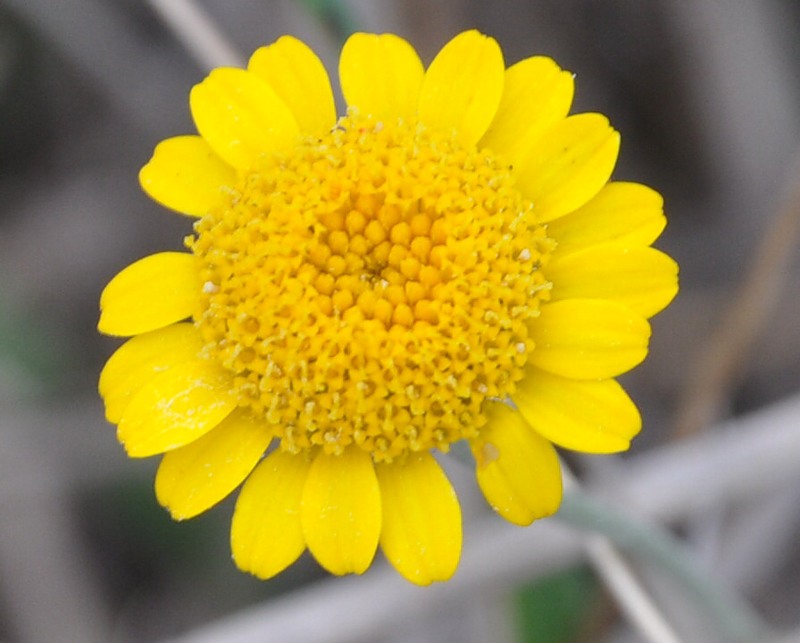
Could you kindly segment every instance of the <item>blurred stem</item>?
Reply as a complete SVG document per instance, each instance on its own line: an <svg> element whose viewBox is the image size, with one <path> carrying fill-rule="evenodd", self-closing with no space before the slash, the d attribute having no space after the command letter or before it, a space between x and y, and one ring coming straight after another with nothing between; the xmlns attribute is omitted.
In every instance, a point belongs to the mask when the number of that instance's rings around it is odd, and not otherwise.
<svg viewBox="0 0 800 643"><path fill-rule="evenodd" d="M640 582L627 562L612 542L608 535L595 528L585 536L584 545L588 559L629 620L648 643L681 643L680 639ZM567 467L562 464L562 468L566 493L561 512L572 497L582 498L579 484ZM566 515L570 515L569 506Z"/></svg>
<svg viewBox="0 0 800 643"><path fill-rule="evenodd" d="M690 366L673 430L673 437L683 438L708 427L715 421L743 370L753 345L779 304L791 274L789 268L795 255L800 231L800 152L798 152L785 183L784 195L778 209L772 216L748 264L748 268L736 293L698 355L695 363Z"/></svg>
<svg viewBox="0 0 800 643"><path fill-rule="evenodd" d="M686 553L682 546L666 532L653 525L631 520L613 509L598 502L583 492L577 484L569 484L557 516L571 525L592 532L611 545L611 556L628 567L615 548L637 555L647 562L654 563L669 573L694 600L697 606L712 622L726 641L748 643L758 640L766 640L767 627L749 605L701 573L702 569ZM593 545L598 551L604 547Z"/></svg>
<svg viewBox="0 0 800 643"><path fill-rule="evenodd" d="M301 0L301 4L304 5L307 10L318 18L338 40L341 45L350 35L360 30L359 22L345 4L339 0Z"/></svg>
<svg viewBox="0 0 800 643"><path fill-rule="evenodd" d="M245 60L237 49L226 37L206 12L192 0L149 0L149 3L176 38L188 51L204 71L209 71L217 67L243 67Z"/></svg>

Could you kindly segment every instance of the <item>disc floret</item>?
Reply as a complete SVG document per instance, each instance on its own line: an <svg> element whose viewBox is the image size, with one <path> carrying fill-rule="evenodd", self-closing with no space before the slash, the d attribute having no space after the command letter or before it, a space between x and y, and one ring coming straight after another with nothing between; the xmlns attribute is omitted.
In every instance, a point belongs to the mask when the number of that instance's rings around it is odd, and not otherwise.
<svg viewBox="0 0 800 643"><path fill-rule="evenodd" d="M304 138L289 154L264 156L242 179L230 202L199 220L188 244L199 260L203 297L195 320L205 343L205 354L228 368L239 403L275 426L282 448L295 453L318 445L333 454L354 443L381 462L432 448L446 450L451 442L475 436L485 420L481 409L486 398L509 398L521 377L531 346L527 326L549 291L542 269L554 244L531 218L532 205L516 189L513 169L488 150L465 146L453 135L401 120L387 123L352 112L323 138Z"/></svg>

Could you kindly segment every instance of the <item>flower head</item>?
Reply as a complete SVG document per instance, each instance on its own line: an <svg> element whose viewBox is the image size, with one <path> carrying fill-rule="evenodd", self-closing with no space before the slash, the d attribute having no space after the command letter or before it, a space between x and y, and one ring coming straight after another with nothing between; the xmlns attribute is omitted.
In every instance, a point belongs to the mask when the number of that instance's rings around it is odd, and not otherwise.
<svg viewBox="0 0 800 643"><path fill-rule="evenodd" d="M432 453L466 439L475 457L477 481L491 506L509 521L522 525L555 512L561 497L560 467L552 444L587 452L623 451L640 428L639 412L614 378L639 364L647 353L650 317L667 305L677 291L677 265L651 245L665 225L660 196L643 185L610 182L620 138L600 114L569 115L574 79L546 57L528 58L506 69L496 41L470 30L451 39L426 70L410 44L393 35L354 34L343 47L339 73L348 112L337 121L329 79L319 59L302 42L288 36L255 52L246 70L217 69L191 91L190 106L199 135L172 138L160 143L139 176L144 189L157 202L196 219L184 252L158 252L123 269L102 292L100 331L130 338L109 360L99 379L108 418L131 457L164 454L155 480L158 499L178 520L200 514L244 483L235 508L231 539L234 559L241 568L265 579L283 571L307 548L324 567L336 575L367 570L378 546L402 575L420 585L451 577L461 552L461 515L456 495Z"/></svg>

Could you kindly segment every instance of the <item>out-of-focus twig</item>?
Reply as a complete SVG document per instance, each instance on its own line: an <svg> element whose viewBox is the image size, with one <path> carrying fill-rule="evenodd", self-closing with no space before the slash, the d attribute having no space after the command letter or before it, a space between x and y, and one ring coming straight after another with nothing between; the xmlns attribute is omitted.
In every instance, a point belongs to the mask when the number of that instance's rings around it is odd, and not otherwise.
<svg viewBox="0 0 800 643"><path fill-rule="evenodd" d="M674 437L682 438L710 426L717 419L729 393L742 371L752 345L775 309L785 288L794 251L800 238L800 152L788 177L785 195L756 249L744 279L706 344L689 371L673 430Z"/></svg>
<svg viewBox="0 0 800 643"><path fill-rule="evenodd" d="M633 570L607 535L595 530L585 535L584 544L589 561L619 605L623 612L648 643L680 643L680 639L634 574ZM565 483L565 501L569 498L581 493L579 484L566 466L561 464Z"/></svg>
<svg viewBox="0 0 800 643"><path fill-rule="evenodd" d="M666 532L652 524L628 518L609 506L599 503L583 493L577 485L571 484L558 516L575 526L593 531L594 535L586 544L590 560L601 575L631 621L649 641L678 641L671 631L619 551L636 555L640 559L668 572L670 577L679 584L682 592L692 597L698 611L712 623L725 641L745 643L763 639L768 629L751 607L728 589L708 578L688 556L682 547Z"/></svg>
<svg viewBox="0 0 800 643"><path fill-rule="evenodd" d="M337 0L302 0L302 4L323 23L324 23L332 34L342 43L346 40L349 35L359 30L359 24L344 2Z"/></svg>
<svg viewBox="0 0 800 643"><path fill-rule="evenodd" d="M191 0L149 0L149 3L177 38L206 72L217 67L244 67L244 59L237 49L231 44L202 8Z"/></svg>

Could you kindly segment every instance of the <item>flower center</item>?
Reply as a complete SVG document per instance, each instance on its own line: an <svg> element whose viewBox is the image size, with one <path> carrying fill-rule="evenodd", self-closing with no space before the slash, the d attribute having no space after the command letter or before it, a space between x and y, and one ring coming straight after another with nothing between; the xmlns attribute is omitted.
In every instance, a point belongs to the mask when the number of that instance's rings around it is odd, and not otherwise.
<svg viewBox="0 0 800 643"><path fill-rule="evenodd" d="M553 246L543 227L532 223L531 206L516 189L512 170L491 152L461 145L453 136L410 122L383 123L351 112L326 137L302 139L289 154L266 156L245 175L228 205L197 221L196 236L186 241L200 261L203 299L195 321L205 341L206 354L229 369L239 404L275 426L283 448L294 452L319 446L334 454L353 443L371 453L375 461L389 461L410 451L447 448L451 442L474 436L485 421L482 411L484 399L510 397L533 347L526 328L550 286L539 269Z"/></svg>

